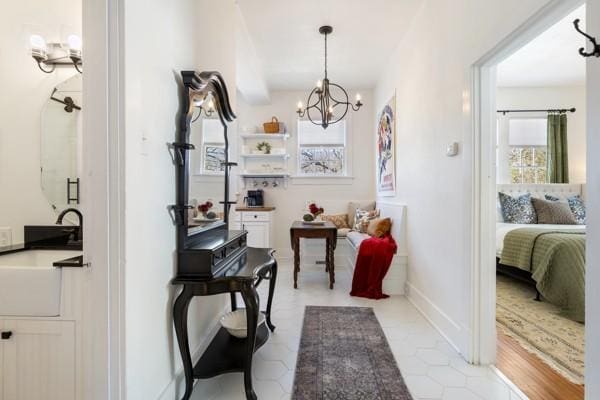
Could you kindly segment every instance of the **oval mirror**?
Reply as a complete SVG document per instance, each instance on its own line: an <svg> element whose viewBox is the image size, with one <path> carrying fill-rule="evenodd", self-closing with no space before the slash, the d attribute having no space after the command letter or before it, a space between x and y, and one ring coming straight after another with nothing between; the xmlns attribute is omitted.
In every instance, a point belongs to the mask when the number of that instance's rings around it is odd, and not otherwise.
<svg viewBox="0 0 600 400"><path fill-rule="evenodd" d="M41 179L42 191L53 208L59 212L68 207L78 208L80 201L81 153L82 121L81 109L82 93L82 76L78 74L56 86L43 108L41 118L41 147L40 151Z"/></svg>

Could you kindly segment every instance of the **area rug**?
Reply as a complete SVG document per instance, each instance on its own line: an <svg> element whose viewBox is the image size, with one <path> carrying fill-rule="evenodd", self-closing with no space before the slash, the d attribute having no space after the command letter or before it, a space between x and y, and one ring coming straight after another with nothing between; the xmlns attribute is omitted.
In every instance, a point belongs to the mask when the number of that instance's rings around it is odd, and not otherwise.
<svg viewBox="0 0 600 400"><path fill-rule="evenodd" d="M409 392L385 337L384 333L371 308L355 307L326 307L306 306L296 370L292 400L413 400Z"/></svg>
<svg viewBox="0 0 600 400"><path fill-rule="evenodd" d="M561 316L559 308L545 301L538 302L534 300L536 293L533 287L498 274L497 279L497 310L496 317L498 326L504 333L518 341L521 346L541 359L555 370L574 383L583 384L584 380L584 335L585 325Z"/></svg>

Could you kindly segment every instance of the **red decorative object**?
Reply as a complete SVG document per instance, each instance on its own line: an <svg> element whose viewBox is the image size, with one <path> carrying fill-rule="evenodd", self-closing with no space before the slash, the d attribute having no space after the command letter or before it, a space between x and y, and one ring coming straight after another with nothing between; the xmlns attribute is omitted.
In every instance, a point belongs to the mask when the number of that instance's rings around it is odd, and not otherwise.
<svg viewBox="0 0 600 400"><path fill-rule="evenodd" d="M213 203L209 201L205 202L205 203L198 206L198 210L204 215L206 215L211 208L213 207Z"/></svg>
<svg viewBox="0 0 600 400"><path fill-rule="evenodd" d="M388 298L389 296L383 293L382 288L382 282L391 265L392 259L397 250L397 246L395 241L391 235L387 235L382 238L371 237L361 242L359 249L355 267L350 295L355 296L376 299Z"/></svg>
<svg viewBox="0 0 600 400"><path fill-rule="evenodd" d="M324 209L322 207L318 207L315 203L311 203L308 207L309 209L309 211L315 218L319 215L324 213Z"/></svg>

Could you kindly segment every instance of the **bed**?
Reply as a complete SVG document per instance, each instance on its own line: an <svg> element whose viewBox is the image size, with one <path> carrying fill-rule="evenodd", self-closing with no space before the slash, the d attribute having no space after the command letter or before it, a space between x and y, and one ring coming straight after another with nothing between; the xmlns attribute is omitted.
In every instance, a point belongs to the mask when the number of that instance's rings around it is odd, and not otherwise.
<svg viewBox="0 0 600 400"><path fill-rule="evenodd" d="M547 301L561 307L565 316L580 322L584 322L584 308L585 296L584 292L585 270L585 225L575 225L510 224L503 221L500 208L497 216L496 241L497 268L498 272L529 283L535 286L538 293L538 299L542 297ZM579 195L585 198L585 185L549 184L547 185L498 185L497 191L514 196L530 193L532 197L543 198L547 193L562 200L570 196Z"/></svg>

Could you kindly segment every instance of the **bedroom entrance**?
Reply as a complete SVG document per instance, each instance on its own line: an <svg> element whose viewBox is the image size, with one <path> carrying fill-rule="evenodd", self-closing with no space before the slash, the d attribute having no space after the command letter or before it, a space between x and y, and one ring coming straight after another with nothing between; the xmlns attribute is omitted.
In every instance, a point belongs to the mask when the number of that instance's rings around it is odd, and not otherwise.
<svg viewBox="0 0 600 400"><path fill-rule="evenodd" d="M530 399L584 399L585 266L586 125L586 91L585 60L576 52L586 41L574 30L573 21L579 18L581 27L585 27L586 9L582 2L572 1L552 5L542 10L496 49L475 68L475 115L481 122L478 144L481 167L475 184L478 194L474 200L481 213L474 218L479 221L479 237L475 242L481 267L473 273L479 283L474 296L482 301L474 312L475 329L479 329L479 342L474 345L474 359L494 363L499 372L514 384Z"/></svg>

